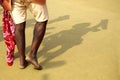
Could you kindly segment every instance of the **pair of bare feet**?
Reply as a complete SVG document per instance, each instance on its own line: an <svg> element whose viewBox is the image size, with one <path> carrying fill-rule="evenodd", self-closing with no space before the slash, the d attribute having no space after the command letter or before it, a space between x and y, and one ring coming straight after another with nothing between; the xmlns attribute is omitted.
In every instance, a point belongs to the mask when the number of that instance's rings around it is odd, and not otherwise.
<svg viewBox="0 0 120 80"><path fill-rule="evenodd" d="M20 63L19 68L22 69L26 68L27 67L29 63L33 65L34 67L34 69L41 70L42 70L42 66L39 65L37 59L37 57L26 56L28 57L24 58L26 59L20 60Z"/></svg>

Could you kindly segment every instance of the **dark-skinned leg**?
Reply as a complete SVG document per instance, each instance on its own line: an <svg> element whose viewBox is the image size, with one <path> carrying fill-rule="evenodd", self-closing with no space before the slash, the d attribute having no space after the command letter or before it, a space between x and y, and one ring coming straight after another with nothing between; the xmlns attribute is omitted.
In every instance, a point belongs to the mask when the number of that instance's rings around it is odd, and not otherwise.
<svg viewBox="0 0 120 80"><path fill-rule="evenodd" d="M18 64L20 64L19 68L25 68L27 65L27 63L25 59L25 28L26 22L22 22L24 23L16 24L15 25L16 28L15 33L15 39L18 50L18 51L20 58L20 63Z"/></svg>
<svg viewBox="0 0 120 80"><path fill-rule="evenodd" d="M47 21L43 22L36 22L33 34L34 34L31 48L30 52L27 57L26 60L32 64L33 64L34 68L40 70L43 68L38 64L37 56L37 52L40 45L43 39L46 29L46 27Z"/></svg>

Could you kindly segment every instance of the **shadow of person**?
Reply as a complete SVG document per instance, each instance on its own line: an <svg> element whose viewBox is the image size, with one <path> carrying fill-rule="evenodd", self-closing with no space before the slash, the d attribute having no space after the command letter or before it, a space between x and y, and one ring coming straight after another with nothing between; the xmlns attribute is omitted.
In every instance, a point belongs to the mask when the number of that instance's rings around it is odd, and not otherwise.
<svg viewBox="0 0 120 80"><path fill-rule="evenodd" d="M43 43L43 47L41 51L39 52L38 53L38 58L41 57L45 58L45 60L40 63L40 64L44 66L45 69L57 67L61 66L67 63L64 61L56 61L54 62L51 60L61 55L66 51L70 49L75 46L79 45L83 42L83 38L82 37L87 34L87 33L92 31L95 32L105 29L107 29L108 21L107 19L103 19L105 20L100 20L102 21L98 24L94 26L90 27L89 28L90 24L91 23L81 23L74 25L73 26L71 29L62 31L58 33L52 35L45 38L44 39Z"/></svg>
<svg viewBox="0 0 120 80"><path fill-rule="evenodd" d="M48 24L50 24L61 21L70 19L70 15L63 15L65 16L60 16L57 18L49 21Z"/></svg>

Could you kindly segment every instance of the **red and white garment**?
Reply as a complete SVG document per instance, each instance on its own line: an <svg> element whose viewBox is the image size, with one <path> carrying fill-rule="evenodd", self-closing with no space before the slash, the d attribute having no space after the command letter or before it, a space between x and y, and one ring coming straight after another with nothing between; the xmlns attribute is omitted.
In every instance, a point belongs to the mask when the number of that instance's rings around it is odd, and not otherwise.
<svg viewBox="0 0 120 80"><path fill-rule="evenodd" d="M6 44L6 60L8 65L11 66L12 66L14 58L14 54L15 42L15 36L14 31L15 33L15 27L12 19L9 11L3 10L2 23L3 36L5 44Z"/></svg>

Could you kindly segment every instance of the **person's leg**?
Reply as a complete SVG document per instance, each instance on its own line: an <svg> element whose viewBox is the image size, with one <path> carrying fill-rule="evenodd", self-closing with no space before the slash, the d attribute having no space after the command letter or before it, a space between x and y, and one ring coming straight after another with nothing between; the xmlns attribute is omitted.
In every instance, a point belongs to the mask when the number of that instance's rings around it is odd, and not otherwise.
<svg viewBox="0 0 120 80"><path fill-rule="evenodd" d="M16 24L15 27L16 27L15 34L15 39L18 50L18 51L20 58L20 66L18 67L23 68L25 68L27 65L27 63L25 59L25 26L26 22L22 22L24 23Z"/></svg>
<svg viewBox="0 0 120 80"><path fill-rule="evenodd" d="M39 69L39 70L43 68L38 64L37 56L37 52L40 45L43 39L46 29L46 27L47 21L43 21L45 22L36 22L33 34L34 35L33 38L31 49L29 55L28 53L28 58L27 56L26 60L33 64L35 69Z"/></svg>
<svg viewBox="0 0 120 80"><path fill-rule="evenodd" d="M26 18L26 8L27 10L26 5L22 4L24 3L13 2L13 8L11 12L12 12L12 17L15 24L16 29L15 32L15 39L18 50L18 52L20 57L20 61L19 66L21 68L25 68L27 65L27 63L25 59L25 32Z"/></svg>
<svg viewBox="0 0 120 80"><path fill-rule="evenodd" d="M40 45L43 39L46 29L46 27L48 19L48 13L46 4L43 5L39 4L31 3L29 6L30 11L32 12L36 21L37 21L35 25L33 34L33 36L34 34L33 39L30 51L27 57L26 56L26 60L32 64L33 64L33 65L35 69L39 69L39 70L43 68L38 64L37 56L37 52Z"/></svg>

